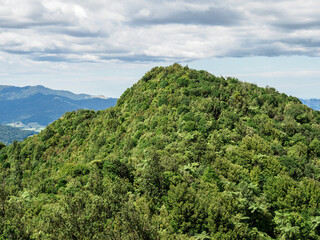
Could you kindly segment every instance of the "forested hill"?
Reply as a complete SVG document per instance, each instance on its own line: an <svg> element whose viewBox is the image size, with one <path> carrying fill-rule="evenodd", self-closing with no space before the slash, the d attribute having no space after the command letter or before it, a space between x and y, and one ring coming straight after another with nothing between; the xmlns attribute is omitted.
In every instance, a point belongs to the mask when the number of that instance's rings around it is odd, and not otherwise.
<svg viewBox="0 0 320 240"><path fill-rule="evenodd" d="M204 71L198 71L175 64L168 67L155 67L131 88L124 93L113 108L97 112L85 110L68 113L50 125L38 135L27 139L21 143L15 143L0 150L0 238L7 239L319 239L320 229L320 161L320 115L303 104L296 98L279 93L274 88L262 88L230 78L216 77Z"/></svg>

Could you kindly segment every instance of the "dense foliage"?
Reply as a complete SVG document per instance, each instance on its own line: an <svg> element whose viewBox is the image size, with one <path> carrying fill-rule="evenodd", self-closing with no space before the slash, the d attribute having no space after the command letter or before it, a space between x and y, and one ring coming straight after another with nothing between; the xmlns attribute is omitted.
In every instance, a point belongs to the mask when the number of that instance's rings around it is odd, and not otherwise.
<svg viewBox="0 0 320 240"><path fill-rule="evenodd" d="M216 77L204 71L197 71L175 64L168 67L157 67L148 72L141 80L123 94L115 107L99 112L84 110L67 113L60 119L51 124L37 136L27 139L21 143L15 143L0 150L0 218L0 239L73 239L320 239L320 167L320 114L304 105L296 98L281 94L272 88L262 88L230 78Z"/></svg>
<svg viewBox="0 0 320 240"><path fill-rule="evenodd" d="M28 137L38 133L33 131L23 130L22 130L18 128L4 125L0 125L0 143L3 143L7 145L12 143L13 141L18 140L16 141L21 141Z"/></svg>

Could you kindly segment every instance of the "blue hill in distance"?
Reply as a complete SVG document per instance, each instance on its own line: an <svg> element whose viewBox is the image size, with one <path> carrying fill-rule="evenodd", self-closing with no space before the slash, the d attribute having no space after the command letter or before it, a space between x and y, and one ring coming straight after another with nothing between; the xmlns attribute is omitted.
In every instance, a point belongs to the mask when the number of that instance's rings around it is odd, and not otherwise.
<svg viewBox="0 0 320 240"><path fill-rule="evenodd" d="M302 103L315 110L319 111L320 109L320 99L316 99L313 98L309 99L300 99Z"/></svg>
<svg viewBox="0 0 320 240"><path fill-rule="evenodd" d="M69 91L59 90L54 90L40 85L36 86L16 87L17 86L0 85L0 124L8 125L22 129L39 131L45 127L45 126L61 117L64 113L80 109L102 110L114 106L117 100L116 98L107 98L103 96L94 96L86 94L76 94Z"/></svg>

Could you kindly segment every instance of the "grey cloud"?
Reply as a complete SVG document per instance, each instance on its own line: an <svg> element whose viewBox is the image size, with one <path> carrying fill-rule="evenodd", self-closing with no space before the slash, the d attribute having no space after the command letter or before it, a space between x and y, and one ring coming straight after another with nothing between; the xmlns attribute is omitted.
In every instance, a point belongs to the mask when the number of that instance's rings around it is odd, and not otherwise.
<svg viewBox="0 0 320 240"><path fill-rule="evenodd" d="M25 29L37 27L41 27L46 26L44 27L53 26L57 27L66 26L72 26L72 24L64 22L65 21L47 21L43 20L35 21L29 20L19 21L15 21L10 19L6 19L0 18L0 28L5 29Z"/></svg>
<svg viewBox="0 0 320 240"><path fill-rule="evenodd" d="M279 56L296 55L301 55L301 52L296 50L289 50L289 51L283 48L276 46L269 44L271 45L267 45L256 48L253 48L252 55L255 56L263 56L274 57ZM243 56L245 56L244 54Z"/></svg>
<svg viewBox="0 0 320 240"><path fill-rule="evenodd" d="M166 62L181 61L186 62L191 61L191 59L187 59L181 58L177 59L175 56L175 58L171 58L164 56L159 56L137 55L121 55L113 56L109 55L103 56L103 55L98 58L101 60L112 60L116 59L123 62L133 62L137 63L142 62L140 63L155 62ZM68 57L69 56L64 54L58 55L54 54L56 55L42 55L38 56L36 55L32 56L32 60L36 61L55 62L73 62L77 63L84 62L99 62L99 60L94 61L90 60L81 60L80 58Z"/></svg>
<svg viewBox="0 0 320 240"><path fill-rule="evenodd" d="M65 58L67 57L61 56L34 56L33 55L32 60L36 61L45 62L80 62L77 60L73 60Z"/></svg>
<svg viewBox="0 0 320 240"><path fill-rule="evenodd" d="M280 22L273 24L273 26L279 28L283 30L293 31L298 30L315 29L320 29L320 20L314 20L316 21L298 22L293 22L287 23L289 22Z"/></svg>
<svg viewBox="0 0 320 240"><path fill-rule="evenodd" d="M30 51L16 50L6 49L2 49L2 51L8 53L12 54L23 55L32 54L32 52Z"/></svg>
<svg viewBox="0 0 320 240"><path fill-rule="evenodd" d="M58 28L56 26L53 28L49 28L49 30L47 26L45 30L44 28L44 32L51 33L61 34L70 36L75 37L80 39L83 38L90 38L107 37L108 35L100 31L92 31L82 28L77 27L77 28L70 27Z"/></svg>
<svg viewBox="0 0 320 240"><path fill-rule="evenodd" d="M289 46L298 46L304 48L305 50L310 49L320 48L320 39L311 39L305 38L307 39L299 38L287 38L289 39L285 39L279 40L283 43ZM307 55L313 55L314 51L309 51L311 52Z"/></svg>
<svg viewBox="0 0 320 240"><path fill-rule="evenodd" d="M51 54L54 55L64 55L66 56L72 54L76 55L81 53L77 51L72 50L72 48L62 47L54 47L42 49L33 49L25 50L22 48L16 48L12 47L14 48L3 48L2 51L7 53L19 55L27 55L34 59L35 55L37 58L43 55L43 56L47 57L46 56Z"/></svg>
<svg viewBox="0 0 320 240"><path fill-rule="evenodd" d="M69 55L42 55L40 56L33 56L30 58L34 61L41 62L56 62L73 63L95 63L100 61L96 61L85 59L81 60L81 58L69 57L67 56Z"/></svg>
<svg viewBox="0 0 320 240"><path fill-rule="evenodd" d="M235 57L258 56L265 56L269 57L284 56L300 55L309 56L315 56L315 52L313 49L314 46L307 47L308 44L310 44L308 40L303 40L299 41L293 40L292 41L288 40L278 39L279 40L268 41L264 40L260 40L247 42L240 48L230 51L223 56L219 57ZM302 47L298 48L292 47L289 46L294 46L298 45L299 43Z"/></svg>
<svg viewBox="0 0 320 240"><path fill-rule="evenodd" d="M188 62L195 59L176 57L160 56L156 56L142 55L139 54L135 55L125 55L117 56L116 58L121 61L126 62L173 62L175 61ZM115 56L103 56L105 57L101 57L101 59L106 60L111 60L115 58Z"/></svg>
<svg viewBox="0 0 320 240"><path fill-rule="evenodd" d="M204 11L187 9L182 11L177 9L176 11L168 10L162 13L151 13L151 16L145 17L136 17L132 19L132 24L142 25L165 24L186 24L209 25L219 25L224 26L237 25L243 19L242 14L238 12L231 9L225 8L216 8L212 7Z"/></svg>

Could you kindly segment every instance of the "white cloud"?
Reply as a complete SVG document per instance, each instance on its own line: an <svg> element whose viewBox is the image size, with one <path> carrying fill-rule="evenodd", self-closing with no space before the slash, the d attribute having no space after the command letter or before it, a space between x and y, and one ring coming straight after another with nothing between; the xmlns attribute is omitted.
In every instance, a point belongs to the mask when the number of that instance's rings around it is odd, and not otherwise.
<svg viewBox="0 0 320 240"><path fill-rule="evenodd" d="M164 0L160 1L150 0L133 1L95 0L88 1L80 0L0 0L0 53L16 55L37 61L62 61L72 62L91 61L102 62L107 60L132 61L171 61L190 60L211 57L229 57L299 55L320 56L320 16L319 12L320 2L316 0L283 0L255 1L251 0L239 1L234 0L218 1L201 0L197 1L186 0L168 1Z"/></svg>

